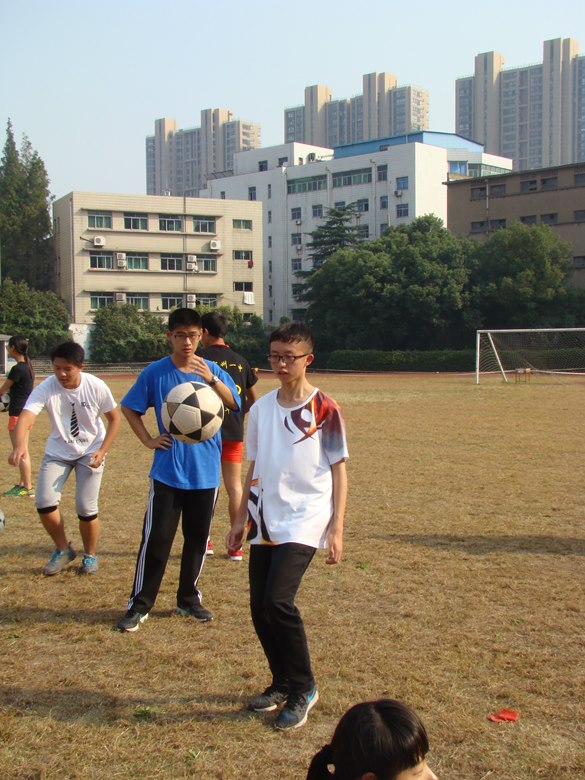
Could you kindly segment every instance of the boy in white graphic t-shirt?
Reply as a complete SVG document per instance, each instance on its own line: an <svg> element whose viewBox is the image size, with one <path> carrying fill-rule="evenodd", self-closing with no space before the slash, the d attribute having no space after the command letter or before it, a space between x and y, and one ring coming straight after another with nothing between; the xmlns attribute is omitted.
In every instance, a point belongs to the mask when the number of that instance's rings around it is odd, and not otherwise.
<svg viewBox="0 0 585 780"><path fill-rule="evenodd" d="M25 453L25 436L39 413L45 408L51 421L51 427L39 473L36 491L36 507L43 525L57 547L42 572L48 576L59 573L75 559L76 553L67 538L59 505L64 484L72 471L76 474L76 506L84 552L80 573L93 575L98 569L96 549L100 528L98 513L98 498L104 467L105 457L119 430L120 418L116 403L107 385L99 378L82 372L85 356L83 348L75 342L66 342L54 348L50 353L54 375L41 382L31 393L19 417L15 432L15 444L8 462L17 466ZM101 415L106 418L107 426L102 422Z"/></svg>
<svg viewBox="0 0 585 780"><path fill-rule="evenodd" d="M269 664L273 680L264 692L250 701L250 709L259 712L271 711L285 704L275 722L276 729L285 730L302 726L318 698L303 622L295 601L300 582L318 547L328 549L327 563L336 564L341 558L347 483L345 463L348 457L343 420L336 402L307 381L306 372L313 359L313 334L307 326L299 322L288 322L272 332L269 339L269 361L281 387L258 399L250 409L246 442L249 468L244 489L244 497L234 524L227 538L228 548L235 549L241 542L245 525L249 523L250 559L249 566L251 611L253 623Z"/></svg>

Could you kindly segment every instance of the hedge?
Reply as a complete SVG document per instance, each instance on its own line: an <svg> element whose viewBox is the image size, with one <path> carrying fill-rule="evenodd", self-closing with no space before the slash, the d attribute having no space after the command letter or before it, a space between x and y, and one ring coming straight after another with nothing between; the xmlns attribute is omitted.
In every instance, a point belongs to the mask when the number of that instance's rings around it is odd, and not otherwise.
<svg viewBox="0 0 585 780"><path fill-rule="evenodd" d="M398 371L417 372L472 372L475 368L475 349L466 350L416 351L393 351L389 352L374 350L353 351L349 350L339 350L330 354L327 364L327 368L333 370L384 372Z"/></svg>

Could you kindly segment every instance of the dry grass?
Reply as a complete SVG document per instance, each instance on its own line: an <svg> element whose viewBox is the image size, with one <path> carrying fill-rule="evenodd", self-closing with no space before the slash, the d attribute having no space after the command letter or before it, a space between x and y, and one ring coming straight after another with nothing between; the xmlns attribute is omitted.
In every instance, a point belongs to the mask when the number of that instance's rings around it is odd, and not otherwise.
<svg viewBox="0 0 585 780"><path fill-rule="evenodd" d="M271 716L257 717L245 712L245 699L267 684L267 671L247 613L247 568L217 555L206 564L201 581L205 603L217 616L213 624L199 625L172 615L178 568L177 543L152 617L135 636L112 632L130 590L145 501L150 453L139 446L126 425L110 456L102 492L103 532L99 576L79 579L73 571L48 579L38 574L51 549L29 500L7 498L0 501L8 522L0 541L0 645L2 649L0 716L0 774L7 778L259 778L304 778L311 753L328 739L341 712L360 699L389 695L402 698L417 708L430 730L432 764L442 780L571 780L585 776L585 487L580 471L583 448L583 384L533 383L505 386L497 382L476 387L470 377L325 377L317 383L341 402L348 427L350 488L345 557L340 567L327 567L319 555L306 576L299 600L306 621L321 698L306 727L293 734L274 733ZM491 724L485 716L505 706L522 712L517 724ZM47 424L41 417L33 434L33 461L38 464ZM224 494L213 527L218 551L226 527ZM69 487L63 504L72 538L79 541ZM131 381L115 379L109 382L118 399ZM3 465L3 484L11 486L15 472ZM5 465L9 438L2 434L0 458ZM273 387L271 378L262 378L262 390Z"/></svg>

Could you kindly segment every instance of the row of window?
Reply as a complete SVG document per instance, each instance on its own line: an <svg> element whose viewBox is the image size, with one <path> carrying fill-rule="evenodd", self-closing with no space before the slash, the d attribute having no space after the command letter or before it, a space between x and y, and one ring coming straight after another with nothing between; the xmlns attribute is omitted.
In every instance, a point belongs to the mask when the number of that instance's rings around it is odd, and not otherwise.
<svg viewBox="0 0 585 780"><path fill-rule="evenodd" d="M507 221L504 217L503 218L488 220L471 221L471 233L483 233L488 231L488 224L490 231L507 227ZM535 225L539 223L546 225L554 225L558 224L558 213L545 213L540 215L528 215L519 217L519 221L526 225ZM585 210L574 211L575 217L575 221L580 221L585 222Z"/></svg>
<svg viewBox="0 0 585 780"><path fill-rule="evenodd" d="M111 211L88 211L88 228L101 230L113 228L113 216ZM158 215L158 230L166 232L182 232L187 219L182 215ZM123 216L125 230L136 230L145 231L149 230L149 215L145 213L125 212ZM213 234L217 233L217 217L196 215L188 218L192 220L192 229L194 233L208 233ZM252 220L242 219L233 219L232 223L235 230L253 230Z"/></svg>
<svg viewBox="0 0 585 780"><path fill-rule="evenodd" d="M123 293L91 292L90 297L90 309L95 310L117 303L125 303L133 305L142 310L149 310L151 298L148 293ZM186 295L174 293L161 293L160 298L160 310L169 311L174 308L181 308L187 306L195 307L195 302L188 299ZM218 294L196 294L196 304L212 307L216 307L218 303ZM159 295L155 298L157 306Z"/></svg>
<svg viewBox="0 0 585 780"><path fill-rule="evenodd" d="M369 212L369 199L357 199L356 204L358 213L364 213ZM407 217L409 213L408 203L399 203L396 207L396 217ZM301 207L291 208L291 220L300 223L302 220L302 211ZM322 204L312 205L312 218L323 217L323 208ZM388 209L389 199L389 195L382 195L379 199L379 207L382 211ZM334 208L345 208L345 202L336 202ZM271 222L271 212L268 212L269 216L268 222Z"/></svg>
<svg viewBox="0 0 585 780"><path fill-rule="evenodd" d="M97 270L153 270L150 255L143 253L120 253L97 251L91 251L90 256L90 268ZM196 255L196 261L189 261L189 256L181 254L160 254L160 271L176 271L195 270L189 268L189 263L197 262L197 271L210 272L217 272L217 256L201 254ZM253 250L233 250L233 260L239 260L253 262Z"/></svg>
<svg viewBox="0 0 585 780"><path fill-rule="evenodd" d="M549 191L558 189L558 176L544 176L539 179L534 178L520 181L519 191L522 193L541 191ZM489 183L471 187L471 200L483 199L487 196L494 197L500 197L506 195L506 190L507 186L505 182L489 184ZM585 172L574 173L574 186L585 186Z"/></svg>

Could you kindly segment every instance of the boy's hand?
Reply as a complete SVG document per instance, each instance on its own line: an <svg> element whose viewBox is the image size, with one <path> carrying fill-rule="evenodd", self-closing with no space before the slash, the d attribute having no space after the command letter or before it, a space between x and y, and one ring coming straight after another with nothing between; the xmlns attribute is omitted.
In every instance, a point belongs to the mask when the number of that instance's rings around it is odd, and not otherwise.
<svg viewBox="0 0 585 780"><path fill-rule="evenodd" d="M107 453L100 449L93 453L90 458L89 465L92 468L99 468L102 464L104 460Z"/></svg>
<svg viewBox="0 0 585 780"><path fill-rule="evenodd" d="M325 562L328 564L336 564L341 561L343 546L343 536L341 531L331 530L327 536L327 543L329 555Z"/></svg>
<svg viewBox="0 0 585 780"><path fill-rule="evenodd" d="M231 528L226 537L226 547L231 550L237 549L241 546L244 533L245 521L239 521L236 519L233 526Z"/></svg>
<svg viewBox="0 0 585 780"><path fill-rule="evenodd" d="M12 452L8 458L8 463L14 466L18 466L22 460L26 458L26 449L14 448Z"/></svg>
<svg viewBox="0 0 585 780"><path fill-rule="evenodd" d="M159 449L168 450L173 444L173 439L169 434L165 433L156 437L152 437L145 442L145 446L150 449L154 450Z"/></svg>

